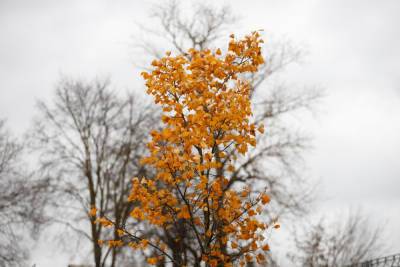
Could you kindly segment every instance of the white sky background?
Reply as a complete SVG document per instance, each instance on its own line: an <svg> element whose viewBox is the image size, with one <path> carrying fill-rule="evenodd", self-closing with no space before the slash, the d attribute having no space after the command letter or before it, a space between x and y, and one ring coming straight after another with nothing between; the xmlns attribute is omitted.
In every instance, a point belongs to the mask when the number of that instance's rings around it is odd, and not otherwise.
<svg viewBox="0 0 400 267"><path fill-rule="evenodd" d="M315 135L314 150L308 154L306 163L312 175L320 179L320 200L315 213L341 212L350 207L360 207L377 221L386 225L388 240L388 254L400 252L400 51L400 1L363 0L252 0L244 1L216 1L215 5L227 3L242 19L238 31L245 32L261 28L277 37L284 36L305 47L309 53L303 65L291 69L287 79L294 82L319 85L326 89L327 95L315 121L306 123L303 127ZM31 119L35 111L35 99L51 99L53 89L61 74L89 79L109 75L115 87L124 90L140 88L139 70L133 67L134 57L131 46L137 30L135 22L146 22L151 3L147 1L124 0L56 1L49 0L36 1L0 0L0 117L7 119L9 127L17 134L21 134L29 128ZM55 249L51 239L43 239L33 253L33 260L38 267L66 266L69 260L67 254Z"/></svg>

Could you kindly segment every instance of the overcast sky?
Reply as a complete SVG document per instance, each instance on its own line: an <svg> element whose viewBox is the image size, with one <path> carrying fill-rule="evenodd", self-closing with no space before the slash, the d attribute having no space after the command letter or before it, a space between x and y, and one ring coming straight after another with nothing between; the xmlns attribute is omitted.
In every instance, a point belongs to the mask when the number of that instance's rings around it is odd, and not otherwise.
<svg viewBox="0 0 400 267"><path fill-rule="evenodd" d="M292 70L288 79L301 83L318 85L326 89L327 94L316 120L307 123L306 128L315 135L314 150L308 154L306 163L312 176L320 179L320 201L316 208L317 213L335 212L360 207L378 223L385 223L388 233L388 254L400 252L400 62L400 1L378 0L252 0L245 1L231 0L226 2L216 1L216 5L227 3L242 19L238 32L263 28L266 33L279 37L283 36L306 48L309 53L302 65ZM35 99L50 99L54 87L61 74L76 77L92 78L96 76L110 75L115 87L123 89L140 88L139 70L134 68L134 60L131 45L137 31L135 22L148 22L147 14L151 6L151 1L124 0L56 1L50 0L36 1L0 0L0 117L7 119L9 127L17 134L21 134L28 129L35 110ZM33 262L37 263L37 267L65 266L70 259L63 253L55 249L50 240L42 240L33 254Z"/></svg>

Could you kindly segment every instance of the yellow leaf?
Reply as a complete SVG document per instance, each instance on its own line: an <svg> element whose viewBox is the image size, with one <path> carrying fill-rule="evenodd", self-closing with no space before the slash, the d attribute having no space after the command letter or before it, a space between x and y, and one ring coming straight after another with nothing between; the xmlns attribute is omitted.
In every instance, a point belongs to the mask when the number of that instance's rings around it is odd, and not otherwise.
<svg viewBox="0 0 400 267"><path fill-rule="evenodd" d="M271 250L270 249L269 245L267 244L265 244L262 248L262 250L267 251Z"/></svg>
<svg viewBox="0 0 400 267"><path fill-rule="evenodd" d="M238 246L239 245L235 242L232 242L231 245L232 249L236 249Z"/></svg>
<svg viewBox="0 0 400 267"><path fill-rule="evenodd" d="M147 259L147 263L152 265L156 265L158 261L159 260L155 257L151 257Z"/></svg>
<svg viewBox="0 0 400 267"><path fill-rule="evenodd" d="M258 131L263 134L265 130L264 127L263 123L262 125L261 123L258 128Z"/></svg>
<svg viewBox="0 0 400 267"><path fill-rule="evenodd" d="M125 233L123 230L119 229L117 229L117 232L118 236L123 236Z"/></svg>
<svg viewBox="0 0 400 267"><path fill-rule="evenodd" d="M94 206L90 209L89 214L91 217L95 217L97 212L96 206L95 208Z"/></svg>
<svg viewBox="0 0 400 267"><path fill-rule="evenodd" d="M264 194L263 194L261 198L263 204L266 204L270 202L270 197L268 195Z"/></svg>

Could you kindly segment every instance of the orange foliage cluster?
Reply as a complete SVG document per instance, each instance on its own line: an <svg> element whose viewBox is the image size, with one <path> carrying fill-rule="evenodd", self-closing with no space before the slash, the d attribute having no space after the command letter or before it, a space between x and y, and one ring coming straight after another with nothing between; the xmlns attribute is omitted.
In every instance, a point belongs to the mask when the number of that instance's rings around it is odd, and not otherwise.
<svg viewBox="0 0 400 267"><path fill-rule="evenodd" d="M240 154L245 155L250 146L256 147L256 132L264 133L263 125L257 126L251 122L250 84L243 78L243 74L255 72L263 62L260 45L262 41L257 31L241 40L236 40L232 34L226 55L222 55L221 49L199 51L192 49L185 55L171 56L170 52L162 59L152 61L153 71L141 73L146 81L147 91L163 109L162 120L165 126L159 131L155 130L151 132L152 140L148 144L150 155L142 160L143 164L152 165L156 170L156 176L152 178L134 178L129 201L138 203L137 207L131 212L131 216L139 221L145 221L151 225L167 231L185 223L202 254L200 259L209 266L233 266L233 262L239 261L242 266L247 261L263 262L265 258L265 251L270 251L263 235L268 226L257 217L263 212L264 207L270 200L266 194L255 194L248 188L231 187L229 175L235 171L235 161ZM169 248L158 240L157 246L167 254ZM148 258L148 263L155 264L164 256ZM146 248L142 244L133 248Z"/></svg>

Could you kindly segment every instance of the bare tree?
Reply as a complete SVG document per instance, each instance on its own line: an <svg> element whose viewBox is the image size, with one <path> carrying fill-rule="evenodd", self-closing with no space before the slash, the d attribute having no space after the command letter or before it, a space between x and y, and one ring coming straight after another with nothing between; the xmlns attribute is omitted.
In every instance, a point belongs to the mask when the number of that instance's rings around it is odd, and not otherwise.
<svg viewBox="0 0 400 267"><path fill-rule="evenodd" d="M27 236L27 231L36 236L40 228L47 220L44 214L44 209L46 201L47 181L34 179L32 175L27 171L21 159L23 152L23 145L18 142L5 128L4 121L0 120L0 222L0 266L22 266L29 255L27 246L23 244L28 241Z"/></svg>
<svg viewBox="0 0 400 267"><path fill-rule="evenodd" d="M156 29L140 25L141 29L146 33L146 36L151 36L151 40L144 38L136 40L135 44L140 50L144 50L147 54L157 58L161 58L166 49L171 49L175 50L179 53L184 54L191 48L200 50L208 48L223 37L225 33L236 19L232 14L229 7L225 6L220 9L214 9L213 7L203 4L196 4L190 15L184 16L185 11L177 1L171 0L161 4L153 6L152 10L150 14L158 23L160 27ZM163 40L163 49L154 45L158 39Z"/></svg>
<svg viewBox="0 0 400 267"><path fill-rule="evenodd" d="M289 255L296 266L317 267L336 267L356 264L366 260L377 256L383 249L381 237L382 229L373 226L372 222L366 217L359 212L348 215L347 221L345 218L338 218L333 221L320 220L319 222L303 228L301 235L297 234L295 242L296 247L296 251Z"/></svg>
<svg viewBox="0 0 400 267"><path fill-rule="evenodd" d="M103 247L99 245L100 240L118 239L118 233L95 223L95 213L99 216L106 216L113 219L117 225L124 225L134 204L128 202L131 178L135 176L143 176L147 174L147 170L138 163L145 152L145 145L149 128L154 127L153 119L157 114L150 107L146 107L140 99L132 95L121 97L111 90L109 82L97 80L90 82L77 81L66 79L62 79L55 91L55 97L51 104L39 102L39 112L32 135L32 145L40 154L39 162L42 173L52 181L53 189L56 195L54 203L58 209L57 214L63 214L56 217L55 221L66 225L77 233L87 238L91 242L93 250L93 261L96 267L105 266L115 266L119 264L118 258L121 254L122 248Z"/></svg>

